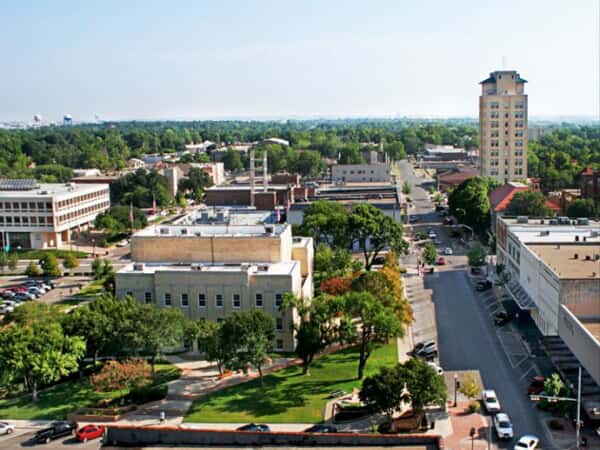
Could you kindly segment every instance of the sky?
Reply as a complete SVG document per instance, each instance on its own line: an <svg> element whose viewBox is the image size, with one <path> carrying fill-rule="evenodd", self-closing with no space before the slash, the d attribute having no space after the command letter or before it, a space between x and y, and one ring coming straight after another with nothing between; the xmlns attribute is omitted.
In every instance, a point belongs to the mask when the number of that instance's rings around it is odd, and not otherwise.
<svg viewBox="0 0 600 450"><path fill-rule="evenodd" d="M238 0L99 0L95 1L31 0L0 0L0 121L30 121L36 113L53 122L70 113L76 121L133 119L178 119L348 117L477 117L480 83L492 70L515 69L528 81L529 117L583 116L600 118L600 43L600 0L506 0L502 1L438 0Z"/></svg>

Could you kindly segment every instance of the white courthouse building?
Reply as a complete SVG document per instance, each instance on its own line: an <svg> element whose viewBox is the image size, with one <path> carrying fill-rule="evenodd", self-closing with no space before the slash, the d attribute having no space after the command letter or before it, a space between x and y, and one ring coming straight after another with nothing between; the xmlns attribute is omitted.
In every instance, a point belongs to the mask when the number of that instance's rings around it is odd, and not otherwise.
<svg viewBox="0 0 600 450"><path fill-rule="evenodd" d="M9 244L11 248L31 248L35 249L58 248L71 240L71 231L80 231L87 228L95 219L98 214L110 208L109 184L38 183L34 180L17 180L1 179L0 184L0 237L3 247Z"/></svg>

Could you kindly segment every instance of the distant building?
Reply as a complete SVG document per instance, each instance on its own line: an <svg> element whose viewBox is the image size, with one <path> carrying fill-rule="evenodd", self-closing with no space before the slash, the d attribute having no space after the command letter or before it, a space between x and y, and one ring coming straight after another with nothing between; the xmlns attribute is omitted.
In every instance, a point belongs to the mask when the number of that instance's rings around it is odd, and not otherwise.
<svg viewBox="0 0 600 450"><path fill-rule="evenodd" d="M145 166L145 162L142 160L138 158L130 158L127 162L127 168L130 169L135 170L146 167Z"/></svg>
<svg viewBox="0 0 600 450"><path fill-rule="evenodd" d="M85 230L95 219L98 214L110 208L109 186L105 184L77 184L73 183L59 184L39 184L34 180L12 180L2 179L0 183L0 236L3 246L40 249L57 248L71 241L71 232Z"/></svg>
<svg viewBox="0 0 600 450"><path fill-rule="evenodd" d="M119 297L129 295L141 302L167 308L178 308L191 319L217 321L236 311L259 309L265 311L273 317L276 333L273 345L277 351L292 351L296 348L293 324L300 320L295 308L281 309L284 294L289 292L300 298L312 299L313 285L312 271L313 263L313 244L311 238L292 237L290 224L241 226L221 225L198 225L194 226L158 225L149 227L135 234L131 240L132 263L116 273L116 293Z"/></svg>
<svg viewBox="0 0 600 450"><path fill-rule="evenodd" d="M95 177L102 176L102 172L98 169L73 169L73 177Z"/></svg>
<svg viewBox="0 0 600 450"><path fill-rule="evenodd" d="M451 145L440 145L426 144L424 150L420 155L423 159L428 160L449 161L466 160L469 156L467 152L464 148L456 148Z"/></svg>
<svg viewBox="0 0 600 450"><path fill-rule="evenodd" d="M464 167L458 168L435 173L436 174L436 182L438 191L443 192L447 192L451 188L455 188L467 179L478 176L479 172L477 169L468 167Z"/></svg>
<svg viewBox="0 0 600 450"><path fill-rule="evenodd" d="M167 180L169 190L174 197L178 191L179 182L183 177L183 171L176 165L172 165L174 166L169 166L159 170L159 173L164 176Z"/></svg>
<svg viewBox="0 0 600 450"><path fill-rule="evenodd" d="M600 206L600 170L594 170L590 167L586 167L581 173L581 194L582 198L588 198L592 199L597 206Z"/></svg>
<svg viewBox="0 0 600 450"><path fill-rule="evenodd" d="M370 182L389 182L391 173L389 165L384 163L379 163L375 164L339 164L331 166L332 182L336 183L340 182L345 183Z"/></svg>
<svg viewBox="0 0 600 450"><path fill-rule="evenodd" d="M515 182L509 182L497 188L489 194L490 209L492 229L495 230L495 225L497 220L497 216L502 215L510 203L516 193L530 190L526 184Z"/></svg>
<svg viewBox="0 0 600 450"><path fill-rule="evenodd" d="M228 185L214 186L206 189L204 201L207 206L254 206L260 210L273 210L277 207L287 207L293 203L293 186L289 185L280 185L270 184L265 192L263 186L255 185L254 195L251 194L251 186L247 184L232 184Z"/></svg>
<svg viewBox="0 0 600 450"><path fill-rule="evenodd" d="M489 77L480 83L482 88L479 107L480 143L480 172L482 176L492 177L504 182L516 180L525 180L527 176L527 142L528 138L527 125L528 111L527 96L524 92L524 86L527 81L521 78L518 72L502 70L491 73Z"/></svg>
<svg viewBox="0 0 600 450"><path fill-rule="evenodd" d="M267 138L262 140L261 143L266 144L277 144L285 146L289 146L290 145L289 141L280 138L276 138L272 137L271 138Z"/></svg>

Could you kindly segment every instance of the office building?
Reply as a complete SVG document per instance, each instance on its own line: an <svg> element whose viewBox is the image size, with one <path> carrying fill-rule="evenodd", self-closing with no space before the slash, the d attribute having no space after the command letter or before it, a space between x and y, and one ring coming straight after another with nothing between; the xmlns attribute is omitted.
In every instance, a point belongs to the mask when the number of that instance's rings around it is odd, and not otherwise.
<svg viewBox="0 0 600 450"><path fill-rule="evenodd" d="M480 145L480 175L492 177L504 182L523 180L527 179L527 123L528 111L527 96L524 92L524 86L527 81L521 78L518 72L505 70L492 72L489 77L480 83L482 88L479 105Z"/></svg>
<svg viewBox="0 0 600 450"><path fill-rule="evenodd" d="M154 304L159 307L180 308L190 319L218 321L231 312L258 308L273 316L276 330L274 348L283 351L294 351L295 342L292 324L300 320L295 309L279 310L284 294L288 292L306 299L312 298L313 286L312 282L313 247L312 238L292 237L290 224L267 224L246 226L216 225L156 225L136 233L131 240L132 263L120 270L116 275L116 293L118 297L130 295L142 302Z"/></svg>
<svg viewBox="0 0 600 450"><path fill-rule="evenodd" d="M356 183L361 182L390 182L390 168L388 164L384 163L376 163L374 164L339 164L331 166L332 182L337 183L343 183L352 182Z"/></svg>
<svg viewBox="0 0 600 450"><path fill-rule="evenodd" d="M110 208L109 184L78 184L74 183L58 184L40 184L33 180L6 180L0 180L0 233L3 246L40 249L60 247L71 240L71 232L84 230L93 222L98 214Z"/></svg>

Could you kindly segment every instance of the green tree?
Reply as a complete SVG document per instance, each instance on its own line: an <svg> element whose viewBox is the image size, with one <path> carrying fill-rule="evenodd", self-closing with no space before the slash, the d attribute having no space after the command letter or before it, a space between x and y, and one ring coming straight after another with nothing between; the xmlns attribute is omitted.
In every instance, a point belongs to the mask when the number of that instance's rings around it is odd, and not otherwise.
<svg viewBox="0 0 600 450"><path fill-rule="evenodd" d="M472 374L466 374L463 378L459 391L469 399L472 399L478 396L481 392L481 387Z"/></svg>
<svg viewBox="0 0 600 450"><path fill-rule="evenodd" d="M182 179L179 183L179 190L184 191L191 198L195 200L201 200L204 194L204 189L213 185L212 179L210 177L202 168L194 167L189 170L187 177Z"/></svg>
<svg viewBox="0 0 600 450"><path fill-rule="evenodd" d="M42 275L42 271L39 266L38 264L37 264L33 261L31 261L26 268L25 273L28 277L38 277Z"/></svg>
<svg viewBox="0 0 600 450"><path fill-rule="evenodd" d="M305 212L301 232L306 235L313 237L314 242L317 247L322 243L326 244L331 247L337 247L346 248L349 242L347 234L348 213L344 206L338 203L324 200L318 200L310 204Z"/></svg>
<svg viewBox="0 0 600 450"><path fill-rule="evenodd" d="M423 251L423 256L424 260L427 264L432 265L437 261L437 249L433 243L431 242L427 242Z"/></svg>
<svg viewBox="0 0 600 450"><path fill-rule="evenodd" d="M0 251L0 271L4 271L8 264L8 259L7 255L4 251Z"/></svg>
<svg viewBox="0 0 600 450"><path fill-rule="evenodd" d="M315 269L315 285L320 285L321 280L326 280L335 277L343 277L352 272L360 271L362 264L358 261L354 261L351 254L347 249L341 248L332 248L324 244L319 244L315 253L314 263Z"/></svg>
<svg viewBox="0 0 600 450"><path fill-rule="evenodd" d="M443 197L441 193L440 192L436 192L433 197L433 202L437 205L441 204L443 201Z"/></svg>
<svg viewBox="0 0 600 450"><path fill-rule="evenodd" d="M237 347L236 342L224 333L222 322L200 321L199 343L199 347L205 353L207 360L216 362L220 376L223 372L223 369L231 364L235 355Z"/></svg>
<svg viewBox="0 0 600 450"><path fill-rule="evenodd" d="M474 177L466 180L451 192L448 198L448 202L450 213L460 221L458 222L468 225L477 233L482 233L489 227L490 219L489 215L490 207L488 196L488 184L485 178L479 177Z"/></svg>
<svg viewBox="0 0 600 450"><path fill-rule="evenodd" d="M403 238L403 228L401 224L394 221L391 217L386 215L374 206L367 203L362 203L354 206L351 214L348 219L348 232L354 242L358 242L362 249L364 257L366 270L370 270L376 257L386 248L393 250L398 253L404 253L408 247L408 243Z"/></svg>
<svg viewBox="0 0 600 450"><path fill-rule="evenodd" d="M348 320L359 319L360 327L356 332L359 349L358 380L363 378L367 361L377 343L386 342L389 338L402 337L404 334L404 329L402 321L398 318L391 307L386 306L377 298L368 292L352 292L343 296L342 301L341 309Z"/></svg>
<svg viewBox="0 0 600 450"><path fill-rule="evenodd" d="M595 205L593 199L576 199L569 206L567 212L568 217L581 218L593 218L598 217L599 213L598 209Z"/></svg>
<svg viewBox="0 0 600 450"><path fill-rule="evenodd" d="M92 261L91 265L91 269L95 280L102 278L103 274L103 264L102 259L98 258L96 258Z"/></svg>
<svg viewBox="0 0 600 450"><path fill-rule="evenodd" d="M408 181L404 181L402 187L402 192L404 195L408 195L412 192L412 188L409 182Z"/></svg>
<svg viewBox="0 0 600 450"><path fill-rule="evenodd" d="M243 168L241 157L239 152L231 148L228 148L222 157L222 161L224 165L225 170L232 172L234 172Z"/></svg>
<svg viewBox="0 0 600 450"><path fill-rule="evenodd" d="M15 325L8 327L0 335L0 369L3 373L0 378L14 380L23 380L26 388L31 393L33 402L38 401L38 389L40 385L52 383L73 372L78 369L78 361L85 351L85 343L82 337L65 335L60 324L52 321L45 321L24 325Z"/></svg>
<svg viewBox="0 0 600 450"><path fill-rule="evenodd" d="M18 255L15 253L10 253L8 256L8 260L7 262L9 270L13 272L17 269L18 265L18 260L19 262Z"/></svg>
<svg viewBox="0 0 600 450"><path fill-rule="evenodd" d="M43 270L43 275L47 277L58 277L62 275L57 259L54 255L49 253L44 255L41 261L41 265Z"/></svg>
<svg viewBox="0 0 600 450"><path fill-rule="evenodd" d="M485 249L482 244L478 241L476 241L467 252L468 262L470 266L475 267L479 267L485 264L487 254Z"/></svg>
<svg viewBox="0 0 600 450"><path fill-rule="evenodd" d="M155 378L155 366L157 358L162 354L165 348L172 347L183 343L184 322L187 320L180 310L168 308L158 308L153 305L150 304L146 305L140 305L137 315L137 326L135 327L134 342L135 346L144 354L149 355L152 372L152 377Z"/></svg>
<svg viewBox="0 0 600 450"><path fill-rule="evenodd" d="M95 223L96 228L103 229L114 235L127 232L131 228L130 213L133 210L133 229L143 229L147 224L147 218L143 211L135 206L131 209L130 205L114 205L107 211L97 216Z"/></svg>
<svg viewBox="0 0 600 450"><path fill-rule="evenodd" d="M408 395L414 412L422 412L425 407L430 405L443 406L446 401L447 391L443 377L437 374L435 370L424 361L418 358L414 358L393 367L384 367L380 369L379 373L364 380L360 393L361 400L374 405L379 410L391 416L395 410L399 407L401 402L407 399L402 397Z"/></svg>
<svg viewBox="0 0 600 450"><path fill-rule="evenodd" d="M79 262L77 258L74 254L70 253L68 254L67 254L63 260L63 266L68 269L73 269L78 267L79 266Z"/></svg>
<svg viewBox="0 0 600 450"><path fill-rule="evenodd" d="M522 191L516 193L511 200L507 208L507 212L512 215L520 215L538 217L543 217L551 215L552 213L551 209L547 206L545 197L541 192L531 191Z"/></svg>

